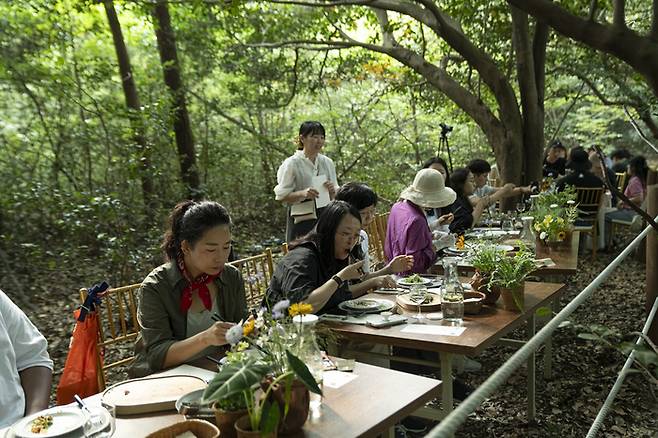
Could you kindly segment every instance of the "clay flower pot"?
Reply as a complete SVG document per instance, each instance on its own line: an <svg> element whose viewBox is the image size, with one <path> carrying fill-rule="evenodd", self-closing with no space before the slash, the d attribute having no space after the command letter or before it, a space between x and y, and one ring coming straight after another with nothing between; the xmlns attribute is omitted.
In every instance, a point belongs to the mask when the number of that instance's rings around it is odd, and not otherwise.
<svg viewBox="0 0 658 438"><path fill-rule="evenodd" d="M282 435L293 434L301 429L307 420L310 408L310 394L308 388L299 380L295 379L292 384L290 399L288 406L288 412L285 418L280 419L278 431ZM285 407L285 384L282 382L275 385L270 393L269 397L270 401L274 401L278 404L282 417ZM273 377L269 376L261 383L261 387L265 391L272 381Z"/></svg>
<svg viewBox="0 0 658 438"><path fill-rule="evenodd" d="M520 285L512 288L501 288L501 294L503 302L503 309L519 313L523 311L524 307L524 285Z"/></svg>
<svg viewBox="0 0 658 438"><path fill-rule="evenodd" d="M216 424L221 433L221 437L228 438L237 438L237 433L234 427L237 420L244 416L249 412L245 409L234 411L226 411L218 408L216 404L212 406L215 414Z"/></svg>
<svg viewBox="0 0 658 438"><path fill-rule="evenodd" d="M470 283L474 291L478 291L485 294L485 299L483 300L483 304L494 305L500 297L500 287L495 286L490 287L488 284L490 280L490 276L477 270L476 270L474 274L469 283Z"/></svg>
<svg viewBox="0 0 658 438"><path fill-rule="evenodd" d="M251 430L250 420L248 415L244 415L237 420L234 425L235 430L237 438L277 438L277 429L268 434L263 434L259 431L255 431Z"/></svg>

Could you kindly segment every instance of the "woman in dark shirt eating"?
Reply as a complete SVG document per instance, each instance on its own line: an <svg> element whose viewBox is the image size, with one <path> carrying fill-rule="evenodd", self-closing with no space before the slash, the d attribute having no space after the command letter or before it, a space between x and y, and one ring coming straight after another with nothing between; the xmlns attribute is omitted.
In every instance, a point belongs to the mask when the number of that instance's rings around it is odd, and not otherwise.
<svg viewBox="0 0 658 438"><path fill-rule="evenodd" d="M279 300L288 299L293 303L302 302L313 305L314 313L325 313L336 309L339 303L354 298L348 287L348 281L362 278L364 274L362 269L363 261L349 264L351 253L358 242L361 228L361 219L358 209L343 201L333 201L325 209L319 218L315 229L305 236L291 244L291 251L278 263L266 294L266 304L273 307Z"/></svg>

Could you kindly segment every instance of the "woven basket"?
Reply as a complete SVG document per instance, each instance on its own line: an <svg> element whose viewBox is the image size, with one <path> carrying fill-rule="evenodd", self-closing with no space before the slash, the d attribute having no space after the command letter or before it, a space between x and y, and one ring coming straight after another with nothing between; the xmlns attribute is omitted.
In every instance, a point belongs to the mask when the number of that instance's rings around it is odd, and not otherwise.
<svg viewBox="0 0 658 438"><path fill-rule="evenodd" d="M149 434L146 438L174 438L178 435L183 433L189 431L195 434L197 438L218 438L220 435L219 429L214 425L205 421L192 419L177 423Z"/></svg>

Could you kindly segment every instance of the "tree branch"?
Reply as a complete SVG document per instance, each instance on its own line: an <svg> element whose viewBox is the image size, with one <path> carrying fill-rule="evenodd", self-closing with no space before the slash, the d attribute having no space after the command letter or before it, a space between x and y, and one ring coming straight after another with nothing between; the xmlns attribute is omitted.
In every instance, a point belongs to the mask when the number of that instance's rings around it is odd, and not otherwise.
<svg viewBox="0 0 658 438"><path fill-rule="evenodd" d="M649 33L649 38L654 42L658 42L658 0L653 0L653 5L652 9L653 9L651 16L651 30Z"/></svg>
<svg viewBox="0 0 658 438"><path fill-rule="evenodd" d="M282 148L268 137L263 135L254 128L255 127L250 126L225 112L221 109L221 105L218 104L215 99L208 100L194 91L188 90L189 94L196 98L215 111L223 118L227 120L271 147L282 154L286 155L290 152Z"/></svg>
<svg viewBox="0 0 658 438"><path fill-rule="evenodd" d="M588 16L588 21L594 21L596 13L598 6L598 1L596 0L591 0L590 3L589 11Z"/></svg>
<svg viewBox="0 0 658 438"><path fill-rule="evenodd" d="M572 14L558 4L548 0L506 0L511 4L544 21L560 33L568 37L581 42L593 48L613 55L634 68L638 73L642 74L658 97L658 48L653 40L642 36L625 26L605 25L581 18Z"/></svg>
<svg viewBox="0 0 658 438"><path fill-rule="evenodd" d="M625 14L625 0L613 0L613 24L616 28L621 29L626 29Z"/></svg>

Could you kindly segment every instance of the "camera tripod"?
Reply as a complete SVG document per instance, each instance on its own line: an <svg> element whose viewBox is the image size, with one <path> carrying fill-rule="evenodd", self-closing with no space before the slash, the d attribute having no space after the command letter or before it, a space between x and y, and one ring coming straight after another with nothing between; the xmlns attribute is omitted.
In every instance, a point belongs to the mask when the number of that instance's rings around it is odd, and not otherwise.
<svg viewBox="0 0 658 438"><path fill-rule="evenodd" d="M437 157L440 157L441 151L445 148L448 158L448 162L450 169L451 174L453 170L453 165L452 161L448 138L448 133L452 130L451 126L449 130L442 127L442 130L437 151Z"/></svg>

